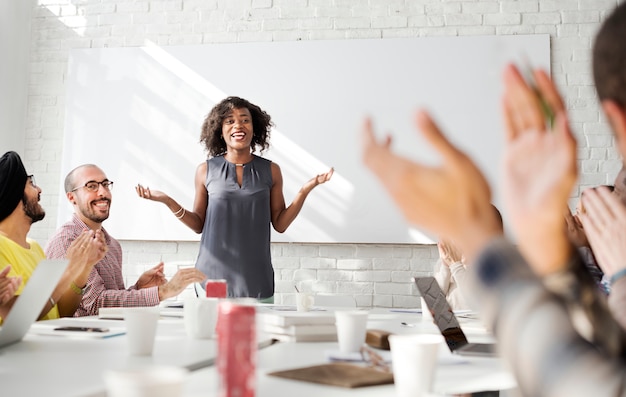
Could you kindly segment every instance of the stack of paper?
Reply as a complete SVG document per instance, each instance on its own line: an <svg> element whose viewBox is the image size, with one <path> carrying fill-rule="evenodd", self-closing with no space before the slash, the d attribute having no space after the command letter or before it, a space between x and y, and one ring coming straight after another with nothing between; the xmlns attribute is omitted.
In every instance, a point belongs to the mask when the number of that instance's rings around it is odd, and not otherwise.
<svg viewBox="0 0 626 397"><path fill-rule="evenodd" d="M273 311L269 310L257 313L257 322L261 330L267 333L274 339L282 341L303 342L320 342L337 341L337 336L335 321L335 316L333 312L319 311L307 312L285 311Z"/></svg>

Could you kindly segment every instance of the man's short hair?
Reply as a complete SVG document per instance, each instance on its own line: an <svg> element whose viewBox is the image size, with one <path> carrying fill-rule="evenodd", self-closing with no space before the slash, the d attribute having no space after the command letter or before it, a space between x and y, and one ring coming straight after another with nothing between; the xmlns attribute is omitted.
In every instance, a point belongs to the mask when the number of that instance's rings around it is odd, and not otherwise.
<svg viewBox="0 0 626 397"><path fill-rule="evenodd" d="M621 108L626 109L626 3L621 3L609 16L602 25L595 39L593 50L593 72L594 80L598 96L600 100L611 100L617 103Z"/></svg>

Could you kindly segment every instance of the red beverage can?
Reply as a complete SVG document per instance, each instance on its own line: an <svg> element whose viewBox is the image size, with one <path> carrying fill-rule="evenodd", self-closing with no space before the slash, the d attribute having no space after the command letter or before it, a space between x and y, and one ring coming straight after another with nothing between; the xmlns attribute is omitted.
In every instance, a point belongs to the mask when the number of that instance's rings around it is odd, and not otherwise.
<svg viewBox="0 0 626 397"><path fill-rule="evenodd" d="M221 298L227 298L227 281L224 279L208 279L205 285L206 297Z"/></svg>
<svg viewBox="0 0 626 397"><path fill-rule="evenodd" d="M256 386L256 357L257 353L256 314L255 301L250 299L239 299L237 300L224 300L219 303L217 329L218 343L217 366L219 377L219 397L254 397Z"/></svg>

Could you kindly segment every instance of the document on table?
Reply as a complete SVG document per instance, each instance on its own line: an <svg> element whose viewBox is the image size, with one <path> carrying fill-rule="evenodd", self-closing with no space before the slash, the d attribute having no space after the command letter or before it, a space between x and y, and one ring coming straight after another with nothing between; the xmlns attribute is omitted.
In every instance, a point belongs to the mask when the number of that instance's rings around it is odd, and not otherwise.
<svg viewBox="0 0 626 397"><path fill-rule="evenodd" d="M98 316L100 319L119 320L124 320L124 312L130 310L143 310L146 308L138 307L140 308L114 307L108 308L100 308ZM185 315L182 309L174 308L159 308L159 313L161 317L176 317L181 318Z"/></svg>
<svg viewBox="0 0 626 397"><path fill-rule="evenodd" d="M85 321L68 318L61 318L61 319L45 321L39 321L33 324L30 328L28 334L33 335L38 335L58 337L64 337L80 339L104 339L126 334L126 329L122 326L110 327L108 323L102 323L97 320Z"/></svg>

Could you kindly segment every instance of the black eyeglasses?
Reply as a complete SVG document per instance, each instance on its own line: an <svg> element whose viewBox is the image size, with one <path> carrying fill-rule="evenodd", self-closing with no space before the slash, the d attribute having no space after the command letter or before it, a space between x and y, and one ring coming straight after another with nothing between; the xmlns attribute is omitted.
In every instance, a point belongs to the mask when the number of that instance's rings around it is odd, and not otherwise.
<svg viewBox="0 0 626 397"><path fill-rule="evenodd" d="M94 181L90 181L86 182L83 186L76 187L70 191L73 192L81 188L85 188L89 191L94 192L98 191L100 184L105 189L110 191L112 189L113 185L113 181L105 180L100 182Z"/></svg>
<svg viewBox="0 0 626 397"><path fill-rule="evenodd" d="M32 175L28 175L27 178L30 182L33 187L37 187L36 182L34 176L34 175L30 174Z"/></svg>

